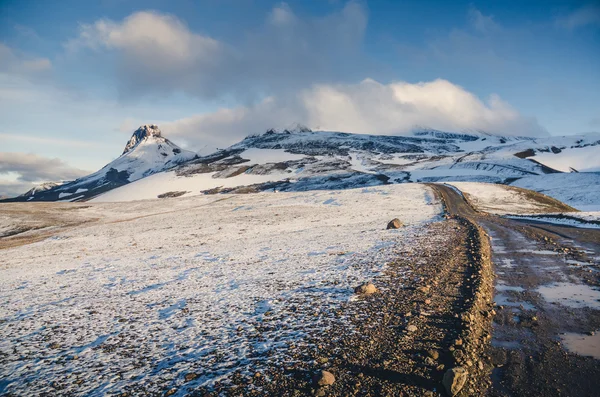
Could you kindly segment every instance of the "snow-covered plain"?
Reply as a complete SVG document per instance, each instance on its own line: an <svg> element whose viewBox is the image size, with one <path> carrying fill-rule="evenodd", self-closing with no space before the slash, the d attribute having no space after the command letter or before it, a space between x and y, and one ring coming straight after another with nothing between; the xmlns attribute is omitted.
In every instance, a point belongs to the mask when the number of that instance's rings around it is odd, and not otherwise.
<svg viewBox="0 0 600 397"><path fill-rule="evenodd" d="M353 298L352 287L379 274L401 249L413 249L422 227L438 217L442 207L427 186L411 184L349 190L241 195L201 196L114 204L104 203L78 207L83 216L100 220L71 229L40 242L4 250L0 267L0 393L99 396L133 389L159 394L175 386L181 396L193 388L227 380L234 372L251 376L265 365L286 365L299 359L286 355L291 345L303 345L307 333L324 332L331 326L346 326L343 314L335 313L342 304L362 305ZM408 226L399 230L384 230L388 221L397 216ZM197 378L184 384L184 376L193 373Z"/></svg>

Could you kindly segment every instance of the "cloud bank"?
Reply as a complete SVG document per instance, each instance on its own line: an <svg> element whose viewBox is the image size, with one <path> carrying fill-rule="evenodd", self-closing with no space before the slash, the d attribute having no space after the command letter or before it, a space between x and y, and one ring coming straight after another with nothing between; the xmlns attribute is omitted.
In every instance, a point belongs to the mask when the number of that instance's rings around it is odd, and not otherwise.
<svg viewBox="0 0 600 397"><path fill-rule="evenodd" d="M270 97L255 105L221 109L212 113L198 115L161 125L167 135L184 141L193 148L212 147L224 147L234 143L251 133L262 132L269 128L285 128L295 121L316 129L359 133L388 135L408 133L418 126L450 131L479 130L502 135L545 136L548 132L533 118L524 116L496 95L491 95L485 102L461 87L442 79L414 84L402 81L384 84L371 79L367 79L357 84L318 84L300 92L294 96Z"/></svg>
<svg viewBox="0 0 600 397"><path fill-rule="evenodd" d="M367 23L366 11L359 3L349 2L339 11L326 16L302 19L297 17L285 2L273 8L260 28L244 35L233 45L192 31L177 17L150 11L136 12L121 21L102 19L90 24L81 24L79 35L65 44L66 48L72 52L87 50L98 51L109 51L115 55L117 62L117 74L121 91L124 95L162 94L182 91L200 98L226 98L230 95L253 100L267 92L278 92L306 87L316 82L333 81L345 73L339 61L360 63L360 49Z"/></svg>
<svg viewBox="0 0 600 397"><path fill-rule="evenodd" d="M90 173L89 171L81 170L70 166L59 159L44 157L29 153L11 152L0 152L0 174L9 178L9 179L0 180L0 195L15 196L23 193L32 187L40 183L47 182L57 182L67 180L72 180Z"/></svg>

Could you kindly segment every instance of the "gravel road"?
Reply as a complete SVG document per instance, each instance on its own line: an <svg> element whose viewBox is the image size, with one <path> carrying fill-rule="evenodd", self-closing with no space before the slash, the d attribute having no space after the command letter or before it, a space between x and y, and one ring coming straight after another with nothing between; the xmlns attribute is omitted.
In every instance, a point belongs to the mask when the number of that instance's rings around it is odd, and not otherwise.
<svg viewBox="0 0 600 397"><path fill-rule="evenodd" d="M496 275L494 297L497 312L494 318L492 340L483 358L492 364L492 387L488 390L491 396L597 396L600 389L600 338L600 281L599 276L600 230L565 227L535 222L510 220L475 211L456 190L442 185L434 185L445 201L449 213L468 218L482 226L491 238L492 258Z"/></svg>

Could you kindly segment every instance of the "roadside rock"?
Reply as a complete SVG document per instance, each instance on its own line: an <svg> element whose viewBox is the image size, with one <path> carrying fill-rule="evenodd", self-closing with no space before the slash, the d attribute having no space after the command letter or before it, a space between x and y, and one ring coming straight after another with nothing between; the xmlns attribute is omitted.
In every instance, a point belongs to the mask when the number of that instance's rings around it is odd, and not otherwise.
<svg viewBox="0 0 600 397"><path fill-rule="evenodd" d="M403 226L404 226L403 223L397 218L395 218L389 222L387 226L387 229L398 229Z"/></svg>
<svg viewBox="0 0 600 397"><path fill-rule="evenodd" d="M418 288L417 287L417 292L418 291L424 294L428 294L430 291L430 287L428 286L423 286Z"/></svg>
<svg viewBox="0 0 600 397"><path fill-rule="evenodd" d="M319 386L322 386L331 385L335 382L335 378L333 374L327 371L321 370L320 372L316 374L313 378L315 384Z"/></svg>
<svg viewBox="0 0 600 397"><path fill-rule="evenodd" d="M454 396L459 393L465 384L467 379L468 373L465 368L461 367L455 367L446 371L443 378L442 382L445 388L449 395Z"/></svg>
<svg viewBox="0 0 600 397"><path fill-rule="evenodd" d="M371 283L369 281L358 286L353 291L357 294L369 295L377 292L378 291L376 287Z"/></svg>

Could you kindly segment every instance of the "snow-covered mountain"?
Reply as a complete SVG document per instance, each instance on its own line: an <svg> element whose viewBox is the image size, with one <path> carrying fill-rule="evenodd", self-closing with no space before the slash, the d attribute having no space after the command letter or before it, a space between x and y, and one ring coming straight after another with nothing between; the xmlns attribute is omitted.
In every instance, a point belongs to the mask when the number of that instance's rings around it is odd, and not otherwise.
<svg viewBox="0 0 600 397"><path fill-rule="evenodd" d="M56 183L47 183L36 187L24 194L8 201L80 201L89 199L98 195L156 173L167 170L187 161L194 160L198 156L193 152L182 149L171 141L162 136L161 132L156 125L143 125L137 129L127 143L123 152L119 157L105 166L97 172L70 182Z"/></svg>
<svg viewBox="0 0 600 397"><path fill-rule="evenodd" d="M245 193L265 191L297 191L367 187L393 183L456 181L476 181L519 185L543 192L576 207L596 204L591 198L600 190L600 169L600 134L561 137L535 138L492 135L477 131L447 132L421 128L406 136L367 135L311 130L304 127L280 131L273 130L250 136L226 149L201 157L181 149L162 136L157 126L147 125L139 128L132 136L120 157L92 175L42 191L36 191L20 197L20 201L31 200L70 200L121 201L221 193Z"/></svg>
<svg viewBox="0 0 600 397"><path fill-rule="evenodd" d="M481 132L466 132L456 133L421 129L408 136L363 135L335 132L317 131L302 129L280 131L270 130L262 134L250 136L237 144L208 156L200 157L169 170L124 186L98 197L96 201L123 201L163 197L230 192L239 193L266 191L297 191L365 187L393 183L455 181L477 181L507 184L525 180L531 186L542 175L546 184L551 176L561 174L561 170L552 168L556 161L566 164L578 158L578 153L600 152L600 134L537 139L522 137L492 135ZM584 185L598 189L600 174L571 175L570 180L581 185L582 177L588 178Z"/></svg>

